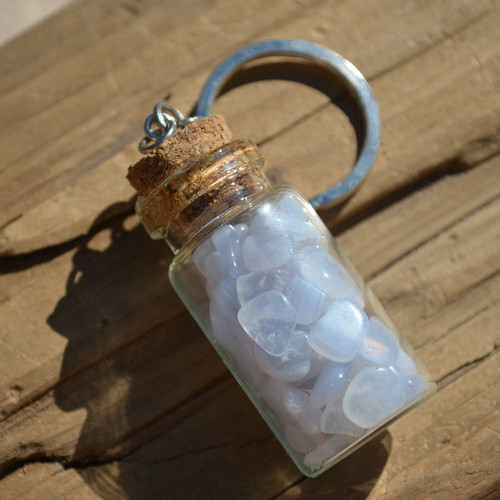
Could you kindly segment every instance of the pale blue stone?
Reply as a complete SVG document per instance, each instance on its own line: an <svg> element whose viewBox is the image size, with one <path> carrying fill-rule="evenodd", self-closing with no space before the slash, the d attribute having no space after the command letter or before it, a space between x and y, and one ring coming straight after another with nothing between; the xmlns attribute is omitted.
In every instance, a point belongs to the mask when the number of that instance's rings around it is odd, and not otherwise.
<svg viewBox="0 0 500 500"><path fill-rule="evenodd" d="M276 209L280 212L283 213L300 221L307 222L309 219L308 213L307 213L302 204L297 197L291 194L284 194L280 199L276 205Z"/></svg>
<svg viewBox="0 0 500 500"><path fill-rule="evenodd" d="M234 229L242 239L248 233L249 229L248 225L244 223L238 223L240 224L235 224L233 227Z"/></svg>
<svg viewBox="0 0 500 500"><path fill-rule="evenodd" d="M276 269L266 269L252 272L238 277L236 281L237 293L240 304L243 305L252 299L264 292L271 291L279 291L283 293L286 289L293 276L292 274Z"/></svg>
<svg viewBox="0 0 500 500"><path fill-rule="evenodd" d="M221 226L215 230L211 237L213 244L221 258L229 275L234 278L248 271L244 263L242 253L242 243L246 231L242 231L240 226L238 231L227 223L226 225Z"/></svg>
<svg viewBox="0 0 500 500"><path fill-rule="evenodd" d="M208 255L204 260L203 269L203 273L206 278L208 282L211 286L215 286L221 279L228 276L227 268L222 258L218 252L213 252Z"/></svg>
<svg viewBox="0 0 500 500"><path fill-rule="evenodd" d="M290 343L285 353L281 356L272 356L256 345L255 352L256 361L261 370L273 377L284 382L293 382L302 379L308 375L311 367L312 352L307 342L306 334L296 334L291 337Z"/></svg>
<svg viewBox="0 0 500 500"><path fill-rule="evenodd" d="M194 250L193 255L193 260L198 270L204 274L205 270L204 263L207 256L212 253L215 252L215 248L210 237L204 241Z"/></svg>
<svg viewBox="0 0 500 500"><path fill-rule="evenodd" d="M236 287L235 280L230 277L226 277L219 281L211 293L209 309L209 314L212 332L218 343L226 349L235 352L239 349L239 344L247 339L247 336L239 323L237 315L239 307L236 297Z"/></svg>
<svg viewBox="0 0 500 500"><path fill-rule="evenodd" d="M277 270L271 270L257 271L238 277L237 282L237 291L239 300L242 305L263 292L272 290L279 291L284 294L294 307L296 312L296 319L297 323L305 325L309 324L316 320L321 314L323 310L324 298L324 293L311 285L301 278L291 273L279 269Z"/></svg>
<svg viewBox="0 0 500 500"><path fill-rule="evenodd" d="M364 333L367 330L368 320L363 310L350 300L336 300L330 307L324 316L319 319L315 324L308 337L308 342L312 349L325 358L342 363L351 361L357 353Z"/></svg>
<svg viewBox="0 0 500 500"><path fill-rule="evenodd" d="M286 352L296 325L295 312L291 304L282 293L275 291L269 291L261 294L243 305L238 313L238 318L241 325L250 337L269 354L276 356L281 356Z"/></svg>
<svg viewBox="0 0 500 500"><path fill-rule="evenodd" d="M320 428L322 432L329 434L340 434L355 437L361 436L366 430L347 418L343 410L342 397L338 397L329 402L329 403L323 411L320 423Z"/></svg>
<svg viewBox="0 0 500 500"><path fill-rule="evenodd" d="M396 367L400 373L404 376L409 376L417 373L417 368L415 363L411 357L400 347L397 357L396 362Z"/></svg>
<svg viewBox="0 0 500 500"><path fill-rule="evenodd" d="M363 338L359 352L362 357L376 364L386 366L390 366L395 363L399 352L399 342L395 334L391 331L376 317L371 317L368 324L368 328Z"/></svg>
<svg viewBox="0 0 500 500"><path fill-rule="evenodd" d="M247 383L256 388L261 387L266 379L266 375L258 368L253 352L255 343L248 336L241 326L236 315L239 309L239 304L236 297L235 288L235 280L230 277L224 277L214 288L211 293L209 308L209 314L212 333L216 341L222 348L230 353L230 357L236 366L239 372L245 379Z"/></svg>
<svg viewBox="0 0 500 500"><path fill-rule="evenodd" d="M324 293L320 290L299 277L294 276L290 283L289 289L284 293L295 308L297 316L297 323L304 325L309 325L319 318L324 309L325 297Z"/></svg>
<svg viewBox="0 0 500 500"><path fill-rule="evenodd" d="M407 400L410 401L415 399L421 396L428 390L429 386L428 381L421 375L417 373L411 375L404 378L404 382L406 391Z"/></svg>
<svg viewBox="0 0 500 500"><path fill-rule="evenodd" d="M301 267L302 263L306 261L309 257L311 255L319 251L326 251L320 244L310 244L302 247L295 251L293 257L284 265L282 269L286 270L298 276L301 276Z"/></svg>
<svg viewBox="0 0 500 500"><path fill-rule="evenodd" d="M329 361L318 376L316 380L315 384L311 393L311 403L314 408L323 408L331 401L337 397L346 384L349 371L351 367L351 363L340 363Z"/></svg>
<svg viewBox="0 0 500 500"><path fill-rule="evenodd" d="M273 230L286 235L293 241L294 245L302 245L306 242L313 242L324 238L320 230L310 220L309 215L303 210L299 201L294 197L290 195L284 195L275 208L267 207L258 214L252 222L251 227L251 231Z"/></svg>
<svg viewBox="0 0 500 500"><path fill-rule="evenodd" d="M333 299L349 299L364 307L364 296L361 290L348 273L324 248L320 247L315 251L309 251L303 260L300 265L300 271L305 280L322 291Z"/></svg>
<svg viewBox="0 0 500 500"><path fill-rule="evenodd" d="M310 399L308 393L289 384L270 378L262 390L261 395L264 401L280 420L283 423L294 425L302 432L306 434L315 434L319 433L319 425L321 413L313 409L310 404Z"/></svg>
<svg viewBox="0 0 500 500"><path fill-rule="evenodd" d="M273 229L264 229L259 231L250 231L248 235L243 242L243 259L246 266L249 270L254 271L271 268L276 268L285 264L293 256L293 246L290 237Z"/></svg>
<svg viewBox="0 0 500 500"><path fill-rule="evenodd" d="M391 369L376 367L369 367L358 373L348 385L343 398L343 411L347 418L360 427L367 429L383 422L403 407L407 401L406 388L402 379Z"/></svg>

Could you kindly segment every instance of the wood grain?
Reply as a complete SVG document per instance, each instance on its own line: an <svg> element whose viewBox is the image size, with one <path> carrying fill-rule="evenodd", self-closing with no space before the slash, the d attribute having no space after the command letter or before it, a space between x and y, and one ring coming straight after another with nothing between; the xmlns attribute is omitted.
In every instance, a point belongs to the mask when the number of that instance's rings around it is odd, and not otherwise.
<svg viewBox="0 0 500 500"><path fill-rule="evenodd" d="M500 153L500 15L497 2L464 0L420 2L358 1L339 3L317 0L272 3L192 0L187 2L90 0L78 2L0 50L0 110L0 253L0 287L0 498L322 499L327 498L495 498L500 495L498 382L500 378L498 318L500 310ZM364 187L342 207L320 213L344 249L438 381L439 393L318 479L305 479L295 468L176 297L166 277L171 256L166 246L150 240L131 214L134 194L123 178L127 166L138 158L135 146L141 134L140 125L154 103L170 92L172 103L188 111L211 68L226 55L252 41L277 37L303 38L322 43L350 59L369 77L380 106L384 126L381 153ZM215 104L237 134L258 140L268 160L267 172L275 183L293 183L309 196L325 188L348 169L356 153L352 105L325 73L283 60L249 66Z"/></svg>

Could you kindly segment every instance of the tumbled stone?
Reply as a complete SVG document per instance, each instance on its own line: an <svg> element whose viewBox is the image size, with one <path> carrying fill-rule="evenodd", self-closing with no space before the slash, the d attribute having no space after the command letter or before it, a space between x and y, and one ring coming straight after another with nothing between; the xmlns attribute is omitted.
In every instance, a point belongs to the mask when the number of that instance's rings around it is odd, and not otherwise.
<svg viewBox="0 0 500 500"><path fill-rule="evenodd" d="M235 280L230 277L226 277L219 281L213 290L211 294L209 309L209 314L212 332L218 343L223 347L232 351L238 350L240 344L247 336L243 330L238 320L237 315L239 307L236 297L235 291L236 287Z"/></svg>
<svg viewBox="0 0 500 500"><path fill-rule="evenodd" d="M204 274L205 270L204 263L207 256L212 253L215 252L215 248L210 238L208 238L199 245L197 247L193 253L193 260L196 266L200 272Z"/></svg>
<svg viewBox="0 0 500 500"><path fill-rule="evenodd" d="M218 282L225 277L228 277L228 274L226 266L222 258L218 252L211 253L205 258L203 266L203 273L207 280L210 285L213 286L217 285Z"/></svg>
<svg viewBox="0 0 500 500"><path fill-rule="evenodd" d="M407 400L409 401L413 400L422 395L429 389L429 385L426 379L422 375L415 373L404 378L404 382Z"/></svg>
<svg viewBox="0 0 500 500"><path fill-rule="evenodd" d="M279 200L276 205L276 209L280 212L296 219L300 221L307 222L309 219L309 215L302 204L297 197L291 194L287 193L282 196Z"/></svg>
<svg viewBox="0 0 500 500"><path fill-rule="evenodd" d="M265 229L258 231L253 231L244 239L242 249L244 263L249 270L254 271L271 268L276 268L285 264L293 256L293 246L290 237L273 229Z"/></svg>
<svg viewBox="0 0 500 500"><path fill-rule="evenodd" d="M239 300L242 305L263 292L273 290L278 291L284 294L294 307L296 314L296 319L297 323L305 325L309 324L316 320L323 311L324 299L324 293L311 285L301 278L287 271L276 269L269 269L249 273L238 277L237 282L237 292Z"/></svg>
<svg viewBox="0 0 500 500"><path fill-rule="evenodd" d="M340 363L329 361L318 376L316 380L315 384L311 393L311 403L314 408L323 408L331 401L336 398L347 382L347 377L351 367L350 363Z"/></svg>
<svg viewBox="0 0 500 500"><path fill-rule="evenodd" d="M329 402L329 403L323 411L320 423L320 428L322 432L329 434L340 434L355 437L361 436L366 430L353 422L344 414L342 401L342 397L338 397Z"/></svg>
<svg viewBox="0 0 500 500"><path fill-rule="evenodd" d="M369 428L381 423L392 415L405 405L407 399L405 385L400 377L392 369L376 367L369 367L358 373L348 385L343 398L343 412L351 421L360 427Z"/></svg>
<svg viewBox="0 0 500 500"><path fill-rule="evenodd" d="M324 316L319 319L315 324L309 335L308 340L310 347L325 358L343 363L352 360L358 351L364 333L367 328L368 320L363 310L350 300L336 300L330 307Z"/></svg>
<svg viewBox="0 0 500 500"><path fill-rule="evenodd" d="M401 348L400 348L398 352L397 358L395 363L396 367L403 376L409 376L417 373L417 368L415 363L411 357Z"/></svg>
<svg viewBox="0 0 500 500"><path fill-rule="evenodd" d="M364 294L348 273L325 249L320 246L315 249L308 249L300 265L300 270L301 274L307 282L323 291L326 295L333 299L349 299L364 308Z"/></svg>
<svg viewBox="0 0 500 500"><path fill-rule="evenodd" d="M254 341L268 353L275 356L280 356L284 354L287 349L296 324L295 317L295 312L289 301L282 293L275 291L269 291L261 294L243 305L238 313L238 319L241 325L247 333Z"/></svg>
<svg viewBox="0 0 500 500"><path fill-rule="evenodd" d="M317 434L319 431L319 424L321 413L313 409L310 404L310 399L308 393L289 384L271 378L267 382L262 391L261 395L265 402L281 421L296 426L302 432L306 434Z"/></svg>
<svg viewBox="0 0 500 500"><path fill-rule="evenodd" d="M212 234L211 239L229 275L234 278L247 272L247 269L244 263L242 253L242 245L244 236L246 232L244 225L240 225L238 231L227 223L226 225L221 226Z"/></svg>
<svg viewBox="0 0 500 500"><path fill-rule="evenodd" d="M256 345L255 354L257 363L261 370L273 377L284 382L293 382L302 379L308 375L311 365L312 352L307 342L306 334L296 334L292 336L288 347L284 354L280 356L272 356Z"/></svg>
<svg viewBox="0 0 500 500"><path fill-rule="evenodd" d="M390 366L395 363L399 352L399 343L397 338L394 333L387 328L377 317L371 317L368 323L368 327L363 337L359 352L362 357L376 364L386 366Z"/></svg>

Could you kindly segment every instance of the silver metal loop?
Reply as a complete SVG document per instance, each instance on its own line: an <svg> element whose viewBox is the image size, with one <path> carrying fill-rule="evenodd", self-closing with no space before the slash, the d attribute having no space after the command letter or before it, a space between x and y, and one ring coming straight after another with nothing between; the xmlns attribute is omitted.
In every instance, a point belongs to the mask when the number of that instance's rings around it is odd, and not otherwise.
<svg viewBox="0 0 500 500"><path fill-rule="evenodd" d="M152 139L160 140L164 140L171 136L176 131L177 125L177 121L171 116L165 113L161 115L161 119L162 123L159 123L156 113L152 113L147 117L145 121L144 128L146 135ZM155 125L159 128L153 129L153 124L157 124Z"/></svg>
<svg viewBox="0 0 500 500"><path fill-rule="evenodd" d="M159 125L164 128L168 128L166 120L169 115L173 118L175 122L182 122L185 118L184 116L178 109L166 102L160 102L156 104L154 109L154 113L156 121Z"/></svg>
<svg viewBox="0 0 500 500"><path fill-rule="evenodd" d="M378 153L381 131L381 125L378 107L371 89L367 81L354 65L336 53L322 46L307 41L291 39L276 39L256 43L245 47L234 53L218 65L206 82L199 99L197 109L197 116L209 116L213 102L226 82L243 64L256 59L269 56L289 56L302 58L324 67L339 78L356 101L363 121L363 135L358 144L358 152L355 164L350 173L337 184L310 200L311 204L316 208L324 208L332 206L341 201L354 192L365 178L372 166Z"/></svg>
<svg viewBox="0 0 500 500"><path fill-rule="evenodd" d="M159 102L156 105L152 114L147 117L144 124L144 128L146 135L139 144L139 152L146 153L155 148L175 133L178 127L183 127L200 118L198 116L185 118L183 114L176 108L170 104L165 102Z"/></svg>

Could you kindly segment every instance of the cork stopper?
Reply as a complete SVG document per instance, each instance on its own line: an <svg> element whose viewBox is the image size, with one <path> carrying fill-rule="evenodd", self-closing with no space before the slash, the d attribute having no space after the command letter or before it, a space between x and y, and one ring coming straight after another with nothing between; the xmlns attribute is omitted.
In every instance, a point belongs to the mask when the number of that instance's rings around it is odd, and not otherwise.
<svg viewBox="0 0 500 500"><path fill-rule="evenodd" d="M151 153L129 168L127 178L139 193L135 210L152 239L164 238L175 252L213 220L240 205L244 200L268 187L268 182L261 172L264 161L257 147L247 139L234 140L233 135L222 117L214 116L195 121L169 138Z"/></svg>
<svg viewBox="0 0 500 500"><path fill-rule="evenodd" d="M134 165L129 167L127 177L132 186L142 195L147 195L150 191L183 165L197 157L216 150L235 139L223 117L218 115L197 120L180 130L154 150L152 154L146 156Z"/></svg>

